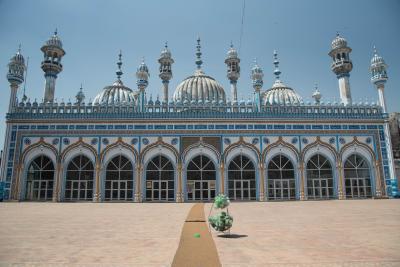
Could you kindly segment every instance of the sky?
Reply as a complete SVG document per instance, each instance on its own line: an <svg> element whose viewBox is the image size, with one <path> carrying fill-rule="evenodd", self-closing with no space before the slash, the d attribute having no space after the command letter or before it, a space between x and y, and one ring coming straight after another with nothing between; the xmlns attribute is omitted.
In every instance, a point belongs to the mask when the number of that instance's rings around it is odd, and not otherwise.
<svg viewBox="0 0 400 267"><path fill-rule="evenodd" d="M172 67L173 77L170 83L169 95L170 99L177 85L195 71L195 49L197 36L201 37L203 69L206 74L213 77L224 87L228 97L230 97L229 81L226 77L225 57L231 41L238 50L241 61L241 76L238 82L238 97L246 100L252 96L253 89L251 84L250 73L255 58L264 71L264 90L270 88L274 81L273 68L273 50L277 49L280 62L281 80L305 99L310 99L316 82L326 102L339 99L338 80L330 69L331 59L328 55L331 43L337 32L344 36L353 50L350 56L354 65L350 79L353 101L377 101L378 95L370 80L369 66L374 44L389 66L388 73L389 79L386 85L385 94L389 112L400 111L400 55L398 51L400 40L400 0L339 0L333 1L311 0L245 0L210 0L158 0L137 1L119 0L34 0L0 0L0 137L5 135L5 117L8 107L10 91L6 76L8 69L7 64L21 43L24 58L30 57L26 86L26 95L31 99L43 99L44 77L40 66L43 56L40 48L57 27L66 54L62 60L64 69L58 76L56 84L56 99L73 100L82 82L87 101L95 97L105 86L110 85L116 80L117 58L120 49L123 56L123 81L126 86L136 90L135 72L143 57L151 72L147 94L155 97L162 94L162 83L158 76L158 58L166 40L175 61ZM19 98L23 95L22 85L18 93ZM2 148L4 140L0 138Z"/></svg>

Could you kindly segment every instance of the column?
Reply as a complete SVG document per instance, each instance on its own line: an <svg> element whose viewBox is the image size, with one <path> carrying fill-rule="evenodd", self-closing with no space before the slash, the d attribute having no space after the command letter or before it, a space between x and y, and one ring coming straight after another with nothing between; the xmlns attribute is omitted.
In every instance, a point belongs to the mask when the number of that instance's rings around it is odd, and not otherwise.
<svg viewBox="0 0 400 267"><path fill-rule="evenodd" d="M375 185L376 189L375 190L375 198L382 198L382 185L380 171L380 163L377 159L375 162Z"/></svg>
<svg viewBox="0 0 400 267"><path fill-rule="evenodd" d="M55 177L55 183L53 193L52 201L55 202L61 201L61 184L63 168L61 163L60 160L57 160L56 172Z"/></svg>
<svg viewBox="0 0 400 267"><path fill-rule="evenodd" d="M23 163L21 163L16 166L16 172L15 179L12 185L10 195L10 199L17 200L21 200L24 198L21 199L22 187L21 182L22 180L20 176L23 175L24 169Z"/></svg>
<svg viewBox="0 0 400 267"><path fill-rule="evenodd" d="M141 185L141 180L142 166L139 162L136 166L136 176L135 174L136 180L135 187L134 202L142 202Z"/></svg>
<svg viewBox="0 0 400 267"><path fill-rule="evenodd" d="M101 202L101 191L100 176L102 168L101 169L101 164L98 159L98 161L96 161L95 174L95 182L96 186L95 191L93 198L93 202Z"/></svg>
<svg viewBox="0 0 400 267"><path fill-rule="evenodd" d="M177 183L176 202L181 203L179 202L184 202L184 199L182 189L182 163L178 163L177 166Z"/></svg>
<svg viewBox="0 0 400 267"><path fill-rule="evenodd" d="M259 201L265 201L265 189L264 191L265 185L265 167L263 163L260 163L258 167L259 167Z"/></svg>
<svg viewBox="0 0 400 267"><path fill-rule="evenodd" d="M304 182L305 177L304 176L304 164L302 160L301 160L299 164L298 169L300 176L300 188L299 192L300 194L299 196L300 200L306 200L306 198L304 192L305 183Z"/></svg>
<svg viewBox="0 0 400 267"><path fill-rule="evenodd" d="M220 194L225 194L225 177L224 179L225 173L225 167L223 162L221 162L220 167Z"/></svg>
<svg viewBox="0 0 400 267"><path fill-rule="evenodd" d="M343 175L343 170L342 163L339 161L336 166L338 173L338 199L340 200L344 200L345 198L344 192Z"/></svg>

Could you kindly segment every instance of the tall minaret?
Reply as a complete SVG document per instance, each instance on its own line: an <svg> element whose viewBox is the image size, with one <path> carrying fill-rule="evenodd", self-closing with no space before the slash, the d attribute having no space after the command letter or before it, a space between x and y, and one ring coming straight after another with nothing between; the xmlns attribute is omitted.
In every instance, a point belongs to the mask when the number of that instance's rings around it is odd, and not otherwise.
<svg viewBox="0 0 400 267"><path fill-rule="evenodd" d="M19 86L24 80L24 74L25 68L24 57L21 55L20 46L17 52L10 60L9 65L8 63L9 70L7 74L7 78L10 84L10 87L11 91L9 104L8 113L11 113L13 108L17 105L16 101L16 97Z"/></svg>
<svg viewBox="0 0 400 267"><path fill-rule="evenodd" d="M237 104L237 81L240 76L240 67L239 62L240 64L240 59L238 58L238 54L232 43L231 42L230 48L227 53L227 58L225 59L225 63L227 66L227 76L230 81L231 87L231 92L232 102L233 104Z"/></svg>
<svg viewBox="0 0 400 267"><path fill-rule="evenodd" d="M143 58L141 63L138 68L136 73L138 89L139 89L139 95L138 104L139 112L144 112L145 108L145 90L148 85L148 79L150 75L148 69L148 68L145 63Z"/></svg>
<svg viewBox="0 0 400 267"><path fill-rule="evenodd" d="M259 67L256 60L254 61L254 65L251 71L251 77L254 90L254 102L256 109L257 112L261 111L261 100L262 102L261 95L261 90L263 83L263 77L264 75L262 70L261 67Z"/></svg>
<svg viewBox="0 0 400 267"><path fill-rule="evenodd" d="M45 78L44 101L45 103L54 101L55 87L56 79L58 74L62 71L63 67L61 63L61 59L66 54L62 47L62 43L60 39L57 34L57 29L49 40L41 47L41 51L42 51L44 55L44 59L41 64L41 68L45 73Z"/></svg>
<svg viewBox="0 0 400 267"><path fill-rule="evenodd" d="M353 67L352 61L350 59L349 55L352 50L351 48L347 46L347 41L337 33L337 37L333 40L331 45L332 49L329 53L333 60L331 67L332 71L336 74L339 82L339 86L341 101L344 105L351 105L352 103L350 87L349 79L351 71Z"/></svg>
<svg viewBox="0 0 400 267"><path fill-rule="evenodd" d="M385 84L388 79L387 72L387 66L383 58L379 56L375 47L374 48L374 54L371 60L370 73L371 71L371 81L375 86L378 91L379 98L379 102L381 106L384 113L388 113L387 109L384 96L384 92ZM388 159L389 166L389 170L391 182L391 190L392 196L398 195L397 188L397 181L394 164L393 155L389 125L388 117L386 114L385 119L384 130L386 147Z"/></svg>
<svg viewBox="0 0 400 267"><path fill-rule="evenodd" d="M169 82L172 77L172 65L174 62L173 58L172 60L170 49L169 51L167 43L166 41L164 50L161 52L160 59L159 57L158 61L160 64L159 73L159 77L161 78L163 86L163 98L162 103L167 105L168 101L168 88Z"/></svg>
<svg viewBox="0 0 400 267"><path fill-rule="evenodd" d="M374 54L371 60L370 73L371 71L371 81L375 86L378 91L379 98L379 102L381 106L384 113L387 113L386 105L384 95L384 89L386 81L388 80L387 71L386 72L387 66L382 57L377 54L377 50L374 46Z"/></svg>

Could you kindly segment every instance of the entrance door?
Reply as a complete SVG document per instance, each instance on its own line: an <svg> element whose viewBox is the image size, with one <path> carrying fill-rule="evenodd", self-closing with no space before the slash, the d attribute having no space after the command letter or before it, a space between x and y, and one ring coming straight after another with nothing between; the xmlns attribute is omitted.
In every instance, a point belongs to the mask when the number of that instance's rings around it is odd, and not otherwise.
<svg viewBox="0 0 400 267"><path fill-rule="evenodd" d="M251 188L250 183L251 185L251 180L235 180L233 183L233 199L238 200L251 200Z"/></svg>
<svg viewBox="0 0 400 267"><path fill-rule="evenodd" d="M150 199L147 200L154 201L169 201L173 200L173 181L172 181L153 180L155 181L147 181L146 188L147 191L150 192ZM168 194L170 190L172 193Z"/></svg>
<svg viewBox="0 0 400 267"><path fill-rule="evenodd" d="M215 180L203 180L201 181L188 181L187 185L187 192L188 200L191 201L210 201L214 199L215 197L216 187Z"/></svg>
<svg viewBox="0 0 400 267"><path fill-rule="evenodd" d="M269 198L272 199L280 200L287 199L291 199L295 198L295 183L293 179L276 179L274 180L270 180L269 183Z"/></svg>
<svg viewBox="0 0 400 267"><path fill-rule="evenodd" d="M313 195L312 193L313 198L329 198L329 183L328 179L313 179L312 182L312 190L311 188Z"/></svg>

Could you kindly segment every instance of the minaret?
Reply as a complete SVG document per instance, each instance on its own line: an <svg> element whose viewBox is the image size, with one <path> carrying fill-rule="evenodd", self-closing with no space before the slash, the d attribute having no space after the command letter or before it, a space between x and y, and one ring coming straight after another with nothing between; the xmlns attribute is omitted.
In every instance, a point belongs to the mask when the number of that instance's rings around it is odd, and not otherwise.
<svg viewBox="0 0 400 267"><path fill-rule="evenodd" d="M320 103L320 102L322 95L318 89L318 85L316 83L315 85L315 89L313 94L312 95L313 99L314 97L315 103L315 104L319 105Z"/></svg>
<svg viewBox="0 0 400 267"><path fill-rule="evenodd" d="M76 104L79 105L81 105L83 102L85 98L85 94L83 92L82 83L80 87L80 88L76 96L75 95L76 100Z"/></svg>
<svg viewBox="0 0 400 267"><path fill-rule="evenodd" d="M378 92L379 98L379 102L381 106L384 113L387 113L386 105L384 95L384 90L385 84L388 79L387 73L386 68L387 70L387 66L385 63L383 58L377 54L377 50L374 46L374 54L371 60L370 73L371 71L371 81L375 86Z"/></svg>
<svg viewBox="0 0 400 267"><path fill-rule="evenodd" d="M7 74L7 78L10 84L10 87L11 91L9 104L8 113L11 113L13 108L17 105L16 101L17 103L16 97L19 86L24 80L24 74L25 68L24 57L22 56L20 46L17 52L10 60L9 65L8 63L9 70Z"/></svg>
<svg viewBox="0 0 400 267"><path fill-rule="evenodd" d="M332 71L336 74L339 82L339 86L341 101L344 105L351 105L352 103L350 87L349 79L351 71L353 67L352 61L350 59L349 55L352 50L351 48L347 46L347 41L343 38L338 33L336 37L332 42L331 46L332 50L329 52L329 56L331 56L333 60L331 67Z"/></svg>
<svg viewBox="0 0 400 267"><path fill-rule="evenodd" d="M251 72L251 77L254 90L254 102L256 109L257 112L261 111L261 90L263 83L263 77L264 75L262 70L261 67L258 66L256 59L254 61L254 65Z"/></svg>
<svg viewBox="0 0 400 267"><path fill-rule="evenodd" d="M168 89L169 81L171 80L172 76L172 65L174 62L173 58L172 60L170 49L169 51L167 43L166 41L164 50L161 52L160 59L159 57L158 61L160 64L159 73L159 77L161 78L163 86L163 99L162 103L165 105L168 104Z"/></svg>
<svg viewBox="0 0 400 267"><path fill-rule="evenodd" d="M225 64L227 65L227 76L230 81L231 87L231 92L232 102L233 104L237 104L237 81L240 76L240 67L239 62L240 64L240 59L238 58L238 54L232 43L231 42L230 48L227 53L227 56L225 60Z"/></svg>
<svg viewBox="0 0 400 267"><path fill-rule="evenodd" d="M384 92L385 84L388 79L387 72L387 66L383 58L379 56L375 47L374 48L374 54L371 60L370 73L371 71L371 81L375 86L378 91L379 98L379 102L382 108L383 113L387 113L387 110L384 96ZM385 119L384 130L386 147L387 149L387 153L389 166L389 170L391 182L391 188L392 196L398 195L397 188L397 179L395 173L393 154L390 131L389 126L388 116L386 114Z"/></svg>
<svg viewBox="0 0 400 267"><path fill-rule="evenodd" d="M44 101L45 103L54 101L55 87L56 79L58 74L62 71L63 67L61 63L61 59L66 54L62 47L62 43L57 34L57 29L51 38L41 47L41 51L42 51L44 55L44 59L41 64L41 68L45 73L45 78Z"/></svg>
<svg viewBox="0 0 400 267"><path fill-rule="evenodd" d="M137 83L139 91L139 95L138 104L139 112L144 112L145 110L145 90L148 85L148 79L150 75L148 69L148 68L145 63L143 58L141 63L137 70L136 75L137 79Z"/></svg>

